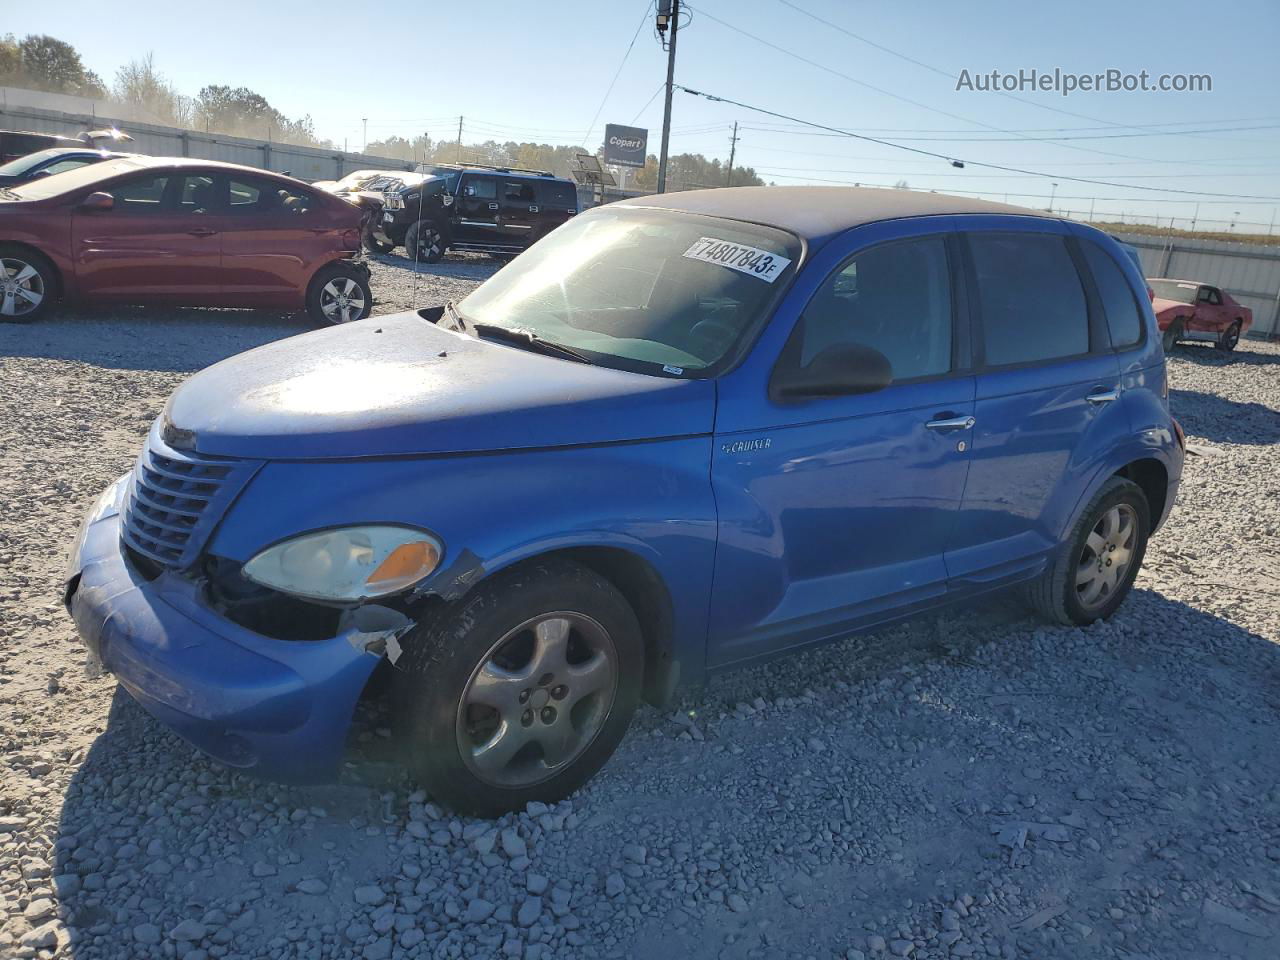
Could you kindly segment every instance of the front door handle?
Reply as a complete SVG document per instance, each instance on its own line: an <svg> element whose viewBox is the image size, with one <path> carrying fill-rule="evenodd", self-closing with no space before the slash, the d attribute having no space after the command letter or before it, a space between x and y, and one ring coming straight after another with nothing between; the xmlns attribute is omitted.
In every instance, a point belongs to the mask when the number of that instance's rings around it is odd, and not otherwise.
<svg viewBox="0 0 1280 960"><path fill-rule="evenodd" d="M217 231L207 228L198 228L188 231L189 235L200 237L207 237L216 235Z"/></svg>
<svg viewBox="0 0 1280 960"><path fill-rule="evenodd" d="M1119 389L1112 389L1110 390L1102 390L1090 394L1085 398L1089 403L1098 406L1117 400L1120 395Z"/></svg>
<svg viewBox="0 0 1280 960"><path fill-rule="evenodd" d="M928 429L945 432L971 429L976 423L976 419L972 416L953 417L936 419L928 421L925 425Z"/></svg>

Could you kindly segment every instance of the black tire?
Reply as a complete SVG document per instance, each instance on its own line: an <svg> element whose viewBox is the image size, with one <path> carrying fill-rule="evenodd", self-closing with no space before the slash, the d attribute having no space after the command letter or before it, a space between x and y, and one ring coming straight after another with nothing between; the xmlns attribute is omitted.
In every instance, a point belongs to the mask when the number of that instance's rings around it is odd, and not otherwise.
<svg viewBox="0 0 1280 960"><path fill-rule="evenodd" d="M383 241L376 236L372 229L366 228L363 232L362 239L365 249L373 253L384 254L390 253L395 248L395 244L389 241Z"/></svg>
<svg viewBox="0 0 1280 960"><path fill-rule="evenodd" d="M642 633L633 611L614 584L585 567L565 561L532 561L493 577L407 636L392 679L393 727L407 767L433 797L457 811L490 817L522 808L531 801L551 803L568 796L597 772L621 741L640 698L645 660ZM584 665L596 664L599 655L612 670L608 690L576 695L568 688L581 675L570 672L575 641L590 654ZM576 617L563 634L563 679L549 668L553 658L542 655L540 626ZM492 761L492 773L480 770L485 749L512 735L522 746L505 761ZM563 760L553 763L542 743L566 730L576 739ZM482 684L489 695L507 698L501 711L476 702ZM605 635L614 655L610 661L604 648L583 645L584 626L596 643ZM501 688L484 681L485 667L505 685ZM581 733L575 718L582 705L587 707ZM597 671L588 667L582 675L595 677Z"/></svg>
<svg viewBox="0 0 1280 960"><path fill-rule="evenodd" d="M307 315L315 327L334 326L368 317L374 302L367 276L361 269L342 263L334 263L321 268L313 277L308 287L306 302ZM342 298L346 298L346 305L342 305Z"/></svg>
<svg viewBox="0 0 1280 960"><path fill-rule="evenodd" d="M0 322L13 323L30 323L46 315L58 296L59 288L56 269L46 257L31 249L11 244L0 244ZM31 297L38 297L40 301L32 305Z"/></svg>
<svg viewBox="0 0 1280 960"><path fill-rule="evenodd" d="M1047 570L1027 588L1027 598L1035 611L1047 621L1061 624L1082 626L1110 617L1125 599L1141 566L1151 526L1150 509L1144 493L1134 482L1118 477L1111 477L1081 514L1070 534L1057 550ZM1130 512L1134 526L1125 568L1118 575L1103 573L1113 565L1117 545L1106 550L1107 537L1102 537L1104 548L1096 551L1091 541L1106 517L1112 510ZM1114 585L1088 603L1088 592L1082 593L1080 575L1091 571L1096 560L1099 574L1115 576Z"/></svg>
<svg viewBox="0 0 1280 960"><path fill-rule="evenodd" d="M1181 337L1183 332L1183 322L1182 318L1175 318L1166 329L1162 336L1162 345L1165 353L1170 353Z"/></svg>
<svg viewBox="0 0 1280 960"><path fill-rule="evenodd" d="M419 220L410 225L406 233L404 243L407 258L424 263L437 263L443 258L447 245L443 232L437 225L427 220Z"/></svg>
<svg viewBox="0 0 1280 960"><path fill-rule="evenodd" d="M1234 351L1239 341L1242 322L1238 320L1231 324L1223 333L1215 343L1215 347L1220 350L1228 352Z"/></svg>

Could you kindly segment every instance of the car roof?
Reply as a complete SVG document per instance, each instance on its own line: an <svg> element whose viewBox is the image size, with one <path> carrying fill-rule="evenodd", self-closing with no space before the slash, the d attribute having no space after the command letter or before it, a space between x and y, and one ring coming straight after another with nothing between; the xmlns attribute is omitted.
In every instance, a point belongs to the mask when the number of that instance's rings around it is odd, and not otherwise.
<svg viewBox="0 0 1280 960"><path fill-rule="evenodd" d="M617 202L623 206L668 209L757 223L782 229L813 243L822 243L834 235L865 223L913 217L966 214L996 214L1048 218L1044 212L993 202L903 189L815 186L773 186L705 189L631 198Z"/></svg>

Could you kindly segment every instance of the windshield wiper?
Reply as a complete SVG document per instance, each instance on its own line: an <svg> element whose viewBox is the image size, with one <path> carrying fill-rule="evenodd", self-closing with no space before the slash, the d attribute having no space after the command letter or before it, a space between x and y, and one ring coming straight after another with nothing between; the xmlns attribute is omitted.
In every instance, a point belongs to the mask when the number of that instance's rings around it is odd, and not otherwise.
<svg viewBox="0 0 1280 960"><path fill-rule="evenodd" d="M544 339L528 329L515 329L488 323L471 323L471 331L478 337L498 340L546 354L588 364L593 363L587 356L566 345Z"/></svg>
<svg viewBox="0 0 1280 960"><path fill-rule="evenodd" d="M445 306L445 311L448 313L454 324L453 329L459 331L466 332L469 323L462 315L452 300L447 300Z"/></svg>

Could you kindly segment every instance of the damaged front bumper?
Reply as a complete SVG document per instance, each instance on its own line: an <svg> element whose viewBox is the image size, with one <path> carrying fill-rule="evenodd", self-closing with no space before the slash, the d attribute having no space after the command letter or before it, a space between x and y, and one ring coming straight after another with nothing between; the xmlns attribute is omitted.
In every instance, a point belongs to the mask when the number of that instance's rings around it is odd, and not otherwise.
<svg viewBox="0 0 1280 960"><path fill-rule="evenodd" d="M150 581L130 564L119 539L121 518L115 506L99 503L77 535L68 563L67 607L87 648L145 710L201 750L223 763L281 782L320 782L333 778L342 755L354 707L383 651L364 632L316 641L288 641L266 637L236 625L201 603L199 583L167 571Z"/></svg>

